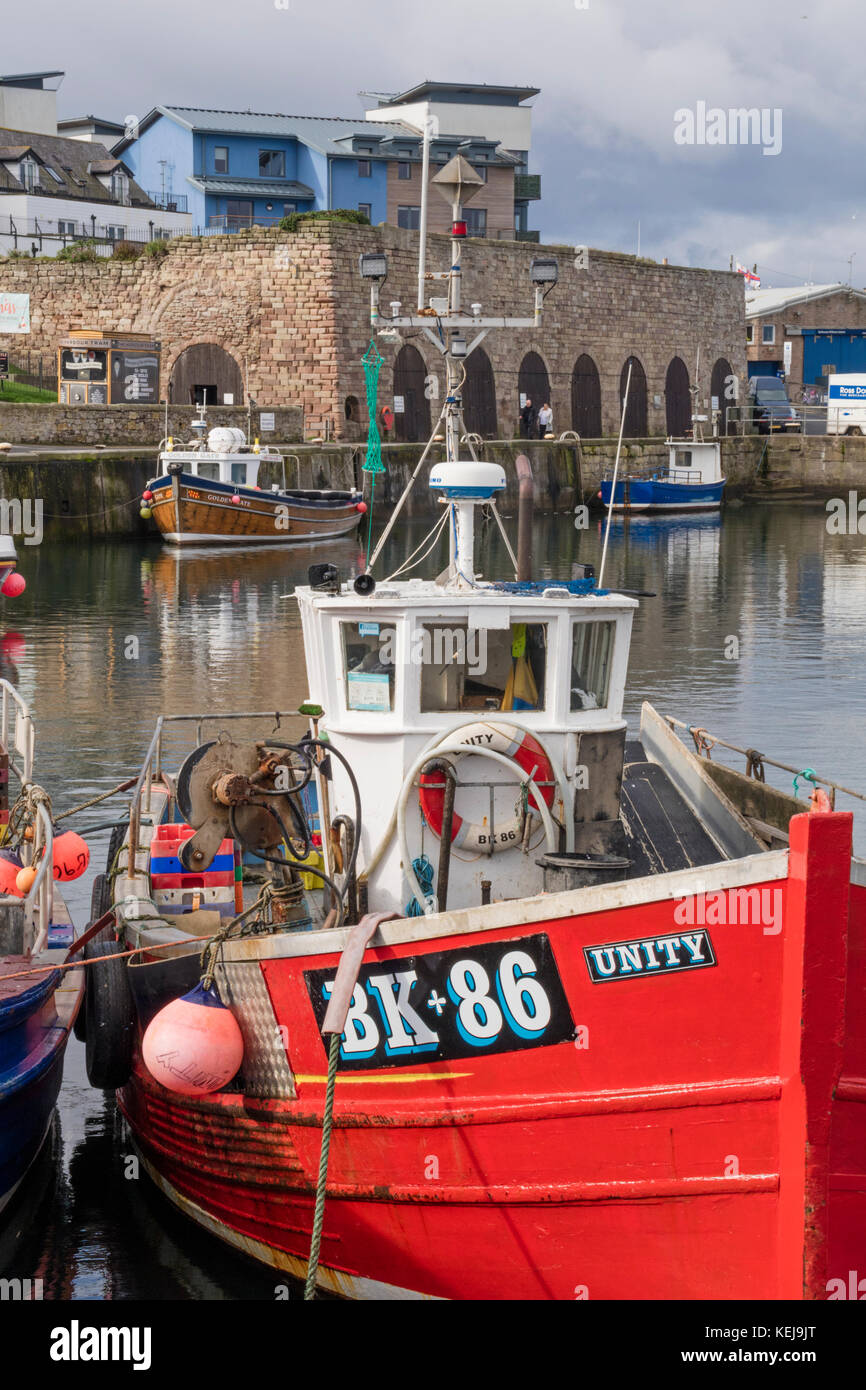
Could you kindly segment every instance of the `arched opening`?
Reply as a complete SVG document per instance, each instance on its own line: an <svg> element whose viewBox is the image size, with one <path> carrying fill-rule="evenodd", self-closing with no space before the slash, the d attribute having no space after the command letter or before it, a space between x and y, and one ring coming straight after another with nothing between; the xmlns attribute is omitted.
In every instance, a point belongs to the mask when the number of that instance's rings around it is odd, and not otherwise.
<svg viewBox="0 0 866 1390"><path fill-rule="evenodd" d="M496 438L497 420L494 373L488 356L482 348L476 348L465 360L466 377L462 389L464 422L467 431L488 438Z"/></svg>
<svg viewBox="0 0 866 1390"><path fill-rule="evenodd" d="M583 353L577 360L573 369L571 385L571 403L572 427L582 438L596 438L602 435L601 393L599 373L595 363L591 356Z"/></svg>
<svg viewBox="0 0 866 1390"><path fill-rule="evenodd" d="M665 386L666 422L667 433L671 437L684 437L691 432L691 404L689 375L687 367L680 357L674 356L667 369Z"/></svg>
<svg viewBox="0 0 866 1390"><path fill-rule="evenodd" d="M648 431L647 418L647 385L645 372L639 359L631 355L623 365L620 380L620 412L625 395L630 364L632 368L624 428L624 437L646 437Z"/></svg>
<svg viewBox="0 0 866 1390"><path fill-rule="evenodd" d="M718 422L719 434L732 434L736 428L735 419L730 413L739 403L739 382L728 360L720 357L714 364L711 377L711 407L719 411Z"/></svg>
<svg viewBox="0 0 866 1390"><path fill-rule="evenodd" d="M403 442L416 442L429 439L431 431L430 405L425 393L427 371L424 359L416 348L410 344L405 344L399 351L395 360L393 389L394 393L393 408L395 420L395 438Z"/></svg>
<svg viewBox="0 0 866 1390"><path fill-rule="evenodd" d="M353 422L360 422L361 417L360 412L360 404L357 396L350 395L345 398L344 406L345 420Z"/></svg>
<svg viewBox="0 0 866 1390"><path fill-rule="evenodd" d="M519 412L523 411L527 403L531 402L532 416L528 432L533 438L538 434L537 415L543 404L550 402L550 386L548 372L543 360L538 353L531 351L523 357L518 376ZM521 416L521 434L526 432Z"/></svg>
<svg viewBox="0 0 866 1390"><path fill-rule="evenodd" d="M190 346L179 355L172 368L169 389L169 399L172 404L244 405L244 386L241 371L236 361L224 348L212 343L201 343Z"/></svg>

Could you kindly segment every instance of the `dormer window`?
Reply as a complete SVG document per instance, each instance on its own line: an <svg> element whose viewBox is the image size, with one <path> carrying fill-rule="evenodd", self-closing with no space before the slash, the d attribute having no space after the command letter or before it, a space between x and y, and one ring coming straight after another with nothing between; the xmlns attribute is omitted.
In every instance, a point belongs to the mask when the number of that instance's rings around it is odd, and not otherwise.
<svg viewBox="0 0 866 1390"><path fill-rule="evenodd" d="M124 173L118 171L111 174L110 181L110 192L112 201L124 205L128 203L128 179Z"/></svg>
<svg viewBox="0 0 866 1390"><path fill-rule="evenodd" d="M26 192L31 193L35 190L38 180L38 166L34 160L30 157L21 160L19 178Z"/></svg>

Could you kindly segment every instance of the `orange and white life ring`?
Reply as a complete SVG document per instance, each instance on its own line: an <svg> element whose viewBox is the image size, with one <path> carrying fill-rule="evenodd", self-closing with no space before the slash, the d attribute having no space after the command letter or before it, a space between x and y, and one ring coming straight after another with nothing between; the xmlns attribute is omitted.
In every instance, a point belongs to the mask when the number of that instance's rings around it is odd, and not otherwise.
<svg viewBox="0 0 866 1390"><path fill-rule="evenodd" d="M467 754L480 747L489 749L511 759L522 772L539 784L539 792L548 806L553 804L555 790L553 769L540 743L530 734L510 725L478 722L459 731L459 742ZM523 818L518 813L506 823L496 825L495 829L462 819L455 811L452 822L451 840L454 847L485 853L495 852L519 846L523 833ZM441 772L432 772L419 775L419 803L424 819L435 835L441 837L443 819L444 791Z"/></svg>

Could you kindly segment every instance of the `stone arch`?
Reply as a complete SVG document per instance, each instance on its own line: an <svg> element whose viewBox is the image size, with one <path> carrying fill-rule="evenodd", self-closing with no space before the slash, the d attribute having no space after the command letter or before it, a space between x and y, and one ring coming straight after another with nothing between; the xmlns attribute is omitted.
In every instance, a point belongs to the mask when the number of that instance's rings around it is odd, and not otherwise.
<svg viewBox="0 0 866 1390"><path fill-rule="evenodd" d="M738 398L727 394L732 381L739 383L729 361L722 356L715 363L712 370L710 391L711 397L717 398L719 411L718 428L720 434L730 434L736 431L735 419L729 418L728 412L739 404Z"/></svg>
<svg viewBox="0 0 866 1390"><path fill-rule="evenodd" d="M550 381L546 366L541 356L536 351L530 351L525 354L520 365L518 376L518 390L519 398L525 396L530 398L536 413L545 402L550 402ZM521 408L518 400L518 409Z"/></svg>
<svg viewBox="0 0 866 1390"><path fill-rule="evenodd" d="M595 361L587 354L581 354L575 363L572 374L571 385L571 426L581 437L590 438L600 437L602 433L602 419L600 377Z"/></svg>
<svg viewBox="0 0 866 1390"><path fill-rule="evenodd" d="M243 405L245 398L243 375L236 359L220 345L208 341L190 345L180 352L172 364L169 388L169 401L174 404L192 405L223 405L227 394L233 397L232 404Z"/></svg>
<svg viewBox="0 0 866 1390"><path fill-rule="evenodd" d="M632 354L623 365L620 378L619 409L617 421L618 426L628 378L629 365L633 366L625 419L624 437L646 437L648 431L647 418L647 384L646 375L641 360Z"/></svg>
<svg viewBox="0 0 866 1390"><path fill-rule="evenodd" d="M411 344L404 344L396 355L393 372L394 426L396 439L405 442L426 442L431 432L430 402L426 394L427 367L421 353ZM396 405L402 402L403 411L396 410Z"/></svg>
<svg viewBox="0 0 866 1390"><path fill-rule="evenodd" d="M496 388L493 368L487 353L479 346L465 360L466 376L462 390L464 423L468 432L475 433L487 438L495 438L497 430Z"/></svg>
<svg viewBox="0 0 866 1390"><path fill-rule="evenodd" d="M692 430L691 403L689 374L686 365L679 356L674 356L668 365L665 382L666 427L668 436L682 438Z"/></svg>

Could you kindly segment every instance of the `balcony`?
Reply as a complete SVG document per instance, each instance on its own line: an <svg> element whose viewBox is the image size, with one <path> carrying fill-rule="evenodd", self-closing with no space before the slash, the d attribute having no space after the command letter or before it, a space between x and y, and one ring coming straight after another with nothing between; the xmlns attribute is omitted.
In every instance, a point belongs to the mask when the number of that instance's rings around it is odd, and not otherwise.
<svg viewBox="0 0 866 1390"><path fill-rule="evenodd" d="M517 230L514 234L514 239L519 242L540 243L540 232L537 230Z"/></svg>
<svg viewBox="0 0 866 1390"><path fill-rule="evenodd" d="M170 212L187 213L188 209L187 195L170 192L146 190L146 195L149 200L162 210Z"/></svg>
<svg viewBox="0 0 866 1390"><path fill-rule="evenodd" d="M524 201L537 200L541 198L541 175L520 174L515 176L514 196L516 201Z"/></svg>

